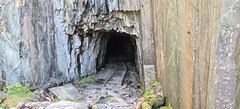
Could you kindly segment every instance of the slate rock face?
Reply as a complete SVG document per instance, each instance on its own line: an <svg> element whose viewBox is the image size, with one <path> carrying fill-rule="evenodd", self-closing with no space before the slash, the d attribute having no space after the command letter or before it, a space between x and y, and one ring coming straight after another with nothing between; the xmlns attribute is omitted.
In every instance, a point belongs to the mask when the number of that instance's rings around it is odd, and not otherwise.
<svg viewBox="0 0 240 109"><path fill-rule="evenodd" d="M139 13L140 5L138 0L127 0L123 1L113 0L109 1L101 0L70 0L66 1L62 0L55 1L43 0L26 0L22 1L10 0L0 1L0 51L0 67L1 77L7 80L11 85L17 82L25 83L26 79L30 84L32 80L37 84L42 85L50 82L51 79L57 79L61 81L71 81L76 76L85 76L96 72L97 67L101 67L104 62L104 58L108 34L103 33L116 32L128 34L136 38L140 38L139 23Z"/></svg>
<svg viewBox="0 0 240 109"><path fill-rule="evenodd" d="M153 21L148 24L153 24L153 33L155 37L156 57L156 64L157 78L163 87L164 93L168 97L170 102L173 106L173 108L188 109L212 109L239 108L240 95L239 61L239 35L240 19L239 14L240 0L179 0L175 1L165 0L153 0L150 10L153 14ZM143 9L148 7L143 4Z"/></svg>
<svg viewBox="0 0 240 109"><path fill-rule="evenodd" d="M103 65L108 37L112 32L119 33L123 33L133 37L136 41L138 69L141 82L144 82L145 71L148 72L144 67L151 66L155 68L157 77L163 87L163 89L173 107L184 109L192 108L196 109L209 108L238 108L240 103L240 95L239 50L239 4L239 0L179 0L175 1L165 0L0 0L0 78L6 79L11 86L18 82L25 84L26 80L28 85L34 82L40 86L50 83L58 84L65 81L71 81L74 77L90 75ZM155 76L150 74L148 77ZM148 84L142 83L143 86Z"/></svg>
<svg viewBox="0 0 240 109"><path fill-rule="evenodd" d="M226 108L231 108L240 109L240 104L239 106L240 101L239 94L240 96L239 88L240 90L239 83L240 80L239 75L240 74L239 67L239 58L240 56L239 51L240 29L240 1L236 0L228 0L230 1L225 1L225 5L224 5L221 23L220 34L219 32L217 47L216 52L216 56L215 63L216 61L215 72L215 103L215 108L223 109Z"/></svg>

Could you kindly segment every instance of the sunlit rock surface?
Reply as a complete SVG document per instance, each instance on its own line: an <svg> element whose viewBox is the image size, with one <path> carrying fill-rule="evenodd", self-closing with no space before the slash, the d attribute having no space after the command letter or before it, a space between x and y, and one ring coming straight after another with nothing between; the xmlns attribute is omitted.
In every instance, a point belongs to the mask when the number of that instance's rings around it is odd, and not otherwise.
<svg viewBox="0 0 240 109"><path fill-rule="evenodd" d="M223 108L239 108L240 101L239 72L239 41L240 22L239 11L239 0L197 0L193 1L189 0L177 0L173 1L169 0L56 0L0 0L0 77L8 81L10 85L19 82L25 84L25 82L30 83L34 82L39 85L44 85L50 82L56 85L64 81L70 81L76 76L82 76L89 75L96 72L98 68L103 66L109 32L115 32L128 34L136 40L137 56L137 65L142 86L148 85L144 80L153 76L144 74L150 71L145 68L148 68L156 72L157 78L163 87L164 93L168 97L170 102L174 108L186 109Z"/></svg>
<svg viewBox="0 0 240 109"><path fill-rule="evenodd" d="M25 80L31 81L30 77L27 76L29 72L33 80L38 84L45 84L51 80L51 78L56 78L61 81L71 81L76 76L85 76L96 72L97 62L100 67L104 61L104 54L108 40L106 35L102 34L105 32L115 31L121 33L125 33L133 36L136 38L140 38L139 24L139 13L140 5L139 1L135 0L120 1L114 0L107 2L104 0L85 0L55 1L43 0L39 1L25 0L23 1L10 0L0 2L0 19L1 27L0 25L1 35L0 40L1 44L0 55L1 53L0 59L1 77L8 80L12 84L18 82L25 83Z"/></svg>

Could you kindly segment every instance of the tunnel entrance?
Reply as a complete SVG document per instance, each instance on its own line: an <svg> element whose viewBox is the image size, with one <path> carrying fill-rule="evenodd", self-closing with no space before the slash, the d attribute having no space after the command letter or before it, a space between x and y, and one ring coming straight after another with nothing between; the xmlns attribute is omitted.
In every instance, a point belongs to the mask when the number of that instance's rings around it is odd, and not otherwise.
<svg viewBox="0 0 240 109"><path fill-rule="evenodd" d="M128 34L113 32L106 32L101 35L101 40L100 45L101 45L97 63L98 67L98 73L99 78L102 78L105 82L106 83L114 83L121 84L128 82L134 82L138 81L139 82L140 80L138 72L138 60L137 47L135 37ZM128 77L136 78L132 79Z"/></svg>
<svg viewBox="0 0 240 109"><path fill-rule="evenodd" d="M126 62L130 62L132 64L136 65L136 60L137 62L136 55L136 43L135 39L131 36L126 34L112 33L110 33L108 37L109 37L109 39L107 43L105 59L107 62L108 63L110 62L109 58L124 58L122 59Z"/></svg>
<svg viewBox="0 0 240 109"><path fill-rule="evenodd" d="M86 84L78 84L78 89L85 89L79 93L85 98L84 102L96 102L98 108L103 109L107 107L111 107L111 103L115 104L117 99L118 104L125 104L123 105L116 105L119 107L112 107L114 108L124 108L131 107L139 98L143 96L143 90L141 89L140 74L142 73L138 73L138 66L140 62L138 58L138 47L136 41L136 37L128 34L119 33L115 32L107 32L103 33L98 33L95 38L95 45L96 49L92 49L92 52L97 54L96 62L97 72L90 76L86 77L86 80L90 79L94 76L94 82Z"/></svg>

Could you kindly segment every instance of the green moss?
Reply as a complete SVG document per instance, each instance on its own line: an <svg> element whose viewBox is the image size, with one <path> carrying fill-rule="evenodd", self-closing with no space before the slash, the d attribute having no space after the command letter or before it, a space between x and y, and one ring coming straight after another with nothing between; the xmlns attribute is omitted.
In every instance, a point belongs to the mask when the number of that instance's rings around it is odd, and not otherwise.
<svg viewBox="0 0 240 109"><path fill-rule="evenodd" d="M165 106L164 107L160 107L160 109L171 109L169 107Z"/></svg>
<svg viewBox="0 0 240 109"><path fill-rule="evenodd" d="M162 96L160 97L164 98L164 95L160 93L157 93L157 95Z"/></svg>
<svg viewBox="0 0 240 109"><path fill-rule="evenodd" d="M159 99L155 98L151 98L149 101L149 103L154 109L159 107L164 103Z"/></svg>
<svg viewBox="0 0 240 109"><path fill-rule="evenodd" d="M27 97L28 98L34 99L35 94L33 92L29 92L27 93L13 94L9 94L8 105L8 107L15 107L21 102L25 101ZM6 104L6 99L5 101L1 104Z"/></svg>
<svg viewBox="0 0 240 109"><path fill-rule="evenodd" d="M158 86L160 85L160 82L154 81L153 85L157 87Z"/></svg>
<svg viewBox="0 0 240 109"><path fill-rule="evenodd" d="M113 102L121 103L121 102L116 100Z"/></svg>
<svg viewBox="0 0 240 109"><path fill-rule="evenodd" d="M152 80L149 78L147 78L147 83L150 84L151 84Z"/></svg>
<svg viewBox="0 0 240 109"><path fill-rule="evenodd" d="M143 97L147 100L150 100L152 98L156 98L156 96L154 95L150 95Z"/></svg>
<svg viewBox="0 0 240 109"><path fill-rule="evenodd" d="M100 98L99 101L95 102L98 104L102 104L103 102Z"/></svg>
<svg viewBox="0 0 240 109"><path fill-rule="evenodd" d="M152 106L147 103L149 102L144 102L142 105L142 109L152 109Z"/></svg>
<svg viewBox="0 0 240 109"><path fill-rule="evenodd" d="M195 48L192 50L196 52L196 48Z"/></svg>
<svg viewBox="0 0 240 109"><path fill-rule="evenodd" d="M32 100L35 96L35 93L31 91L35 90L33 89L35 88L26 86L25 87L18 83L14 84L16 85L9 86L9 92L8 107L13 107L17 106L19 102L22 102L26 100L26 98L31 98ZM8 88L6 87L4 87L3 91L0 92L1 93L7 93ZM6 99L1 105L0 107L4 108L4 105L6 105ZM5 97L3 96L0 94L1 97Z"/></svg>
<svg viewBox="0 0 240 109"><path fill-rule="evenodd" d="M81 102L82 101L86 99L83 97L80 98Z"/></svg>
<svg viewBox="0 0 240 109"><path fill-rule="evenodd" d="M75 102L75 100L68 98L64 100L67 101Z"/></svg>
<svg viewBox="0 0 240 109"><path fill-rule="evenodd" d="M151 95L153 95L153 91L148 91L144 93L144 96L145 98Z"/></svg>
<svg viewBox="0 0 240 109"><path fill-rule="evenodd" d="M140 101L141 101L145 98L143 97L142 97L137 100Z"/></svg>
<svg viewBox="0 0 240 109"><path fill-rule="evenodd" d="M18 83L14 84L16 85L9 86L10 95L11 94L23 94L31 91L35 89L32 87L25 86L27 87L25 87ZM7 92L8 88L6 87L4 87L3 90L3 92Z"/></svg>
<svg viewBox="0 0 240 109"><path fill-rule="evenodd" d="M108 95L107 98L112 98L114 96Z"/></svg>
<svg viewBox="0 0 240 109"><path fill-rule="evenodd" d="M141 89L145 92L146 91L144 85L145 84L141 84Z"/></svg>
<svg viewBox="0 0 240 109"><path fill-rule="evenodd" d="M95 77L93 76L89 76L87 77L86 77L82 79L81 79L78 77L74 78L74 82L79 83L77 84L82 84L95 82Z"/></svg>
<svg viewBox="0 0 240 109"><path fill-rule="evenodd" d="M0 104L0 107L5 109L6 108L6 104Z"/></svg>
<svg viewBox="0 0 240 109"><path fill-rule="evenodd" d="M147 87L146 90L148 91L152 90L152 87Z"/></svg>
<svg viewBox="0 0 240 109"><path fill-rule="evenodd" d="M166 105L168 108L166 109L172 109L172 107L167 97L166 98Z"/></svg>
<svg viewBox="0 0 240 109"><path fill-rule="evenodd" d="M54 101L57 102L62 101L58 99L56 100Z"/></svg>
<svg viewBox="0 0 240 109"><path fill-rule="evenodd" d="M164 102L163 99L163 95L160 93L156 94L151 94L143 97L139 99L139 101L143 101L144 98L145 103L146 105L146 103L154 109L160 107L163 103Z"/></svg>

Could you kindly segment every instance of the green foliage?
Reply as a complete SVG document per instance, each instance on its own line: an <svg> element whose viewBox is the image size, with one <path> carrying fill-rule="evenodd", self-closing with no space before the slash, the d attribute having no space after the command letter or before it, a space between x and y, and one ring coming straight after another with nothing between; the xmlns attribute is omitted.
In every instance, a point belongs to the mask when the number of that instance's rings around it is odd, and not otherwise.
<svg viewBox="0 0 240 109"><path fill-rule="evenodd" d="M114 96L108 95L107 98L112 98Z"/></svg>
<svg viewBox="0 0 240 109"><path fill-rule="evenodd" d="M147 102L144 102L142 105L142 109L152 109L152 105L151 107Z"/></svg>
<svg viewBox="0 0 240 109"><path fill-rule="evenodd" d="M144 93L144 96L145 98L151 95L153 95L153 91L151 90L152 91L148 91Z"/></svg>
<svg viewBox="0 0 240 109"><path fill-rule="evenodd" d="M166 106L162 107L159 108L161 109L172 109Z"/></svg>
<svg viewBox="0 0 240 109"><path fill-rule="evenodd" d="M54 101L57 102L62 101L58 99L56 100Z"/></svg>
<svg viewBox="0 0 240 109"><path fill-rule="evenodd" d="M77 84L82 84L95 82L95 77L93 76L89 76L87 77L86 77L82 79L81 79L78 77L74 78L74 82L79 83Z"/></svg>
<svg viewBox="0 0 240 109"><path fill-rule="evenodd" d="M6 104L0 104L0 107L5 109L7 106Z"/></svg>
<svg viewBox="0 0 240 109"><path fill-rule="evenodd" d="M18 83L14 84L16 85L9 86L9 96L10 98L8 100L8 106L10 107L14 107L18 105L20 103L18 102L22 102L25 100L23 99L11 99L11 97L18 98L34 98L35 95L34 92L31 92L35 89L32 87L25 86L25 87ZM5 108L6 108L6 99L1 105L0 103L0 107ZM4 87L2 92L1 90L0 93L5 92L3 93L7 93L8 89L7 87Z"/></svg>
<svg viewBox="0 0 240 109"><path fill-rule="evenodd" d="M121 102L116 100L113 102L121 103Z"/></svg>
<svg viewBox="0 0 240 109"><path fill-rule="evenodd" d="M192 48L194 49L192 50L196 52L196 48Z"/></svg>
<svg viewBox="0 0 240 109"><path fill-rule="evenodd" d="M80 98L81 102L82 101L86 99L83 97Z"/></svg>
<svg viewBox="0 0 240 109"><path fill-rule="evenodd" d="M60 86L65 86L65 83L61 83Z"/></svg>
<svg viewBox="0 0 240 109"><path fill-rule="evenodd" d="M68 98L64 100L67 101L75 102L75 100Z"/></svg>
<svg viewBox="0 0 240 109"><path fill-rule="evenodd" d="M15 85L9 86L9 92L10 90L9 94L23 94L31 91L35 89L32 87L27 87L29 86L23 87L21 84L17 83ZM8 88L6 87L4 87L3 90L3 92L7 92Z"/></svg>
<svg viewBox="0 0 240 109"><path fill-rule="evenodd" d="M157 87L158 86L160 85L160 82L154 81L153 85Z"/></svg>
<svg viewBox="0 0 240 109"><path fill-rule="evenodd" d="M102 104L103 102L103 100L102 99L98 99L100 100L95 103L98 104Z"/></svg>

